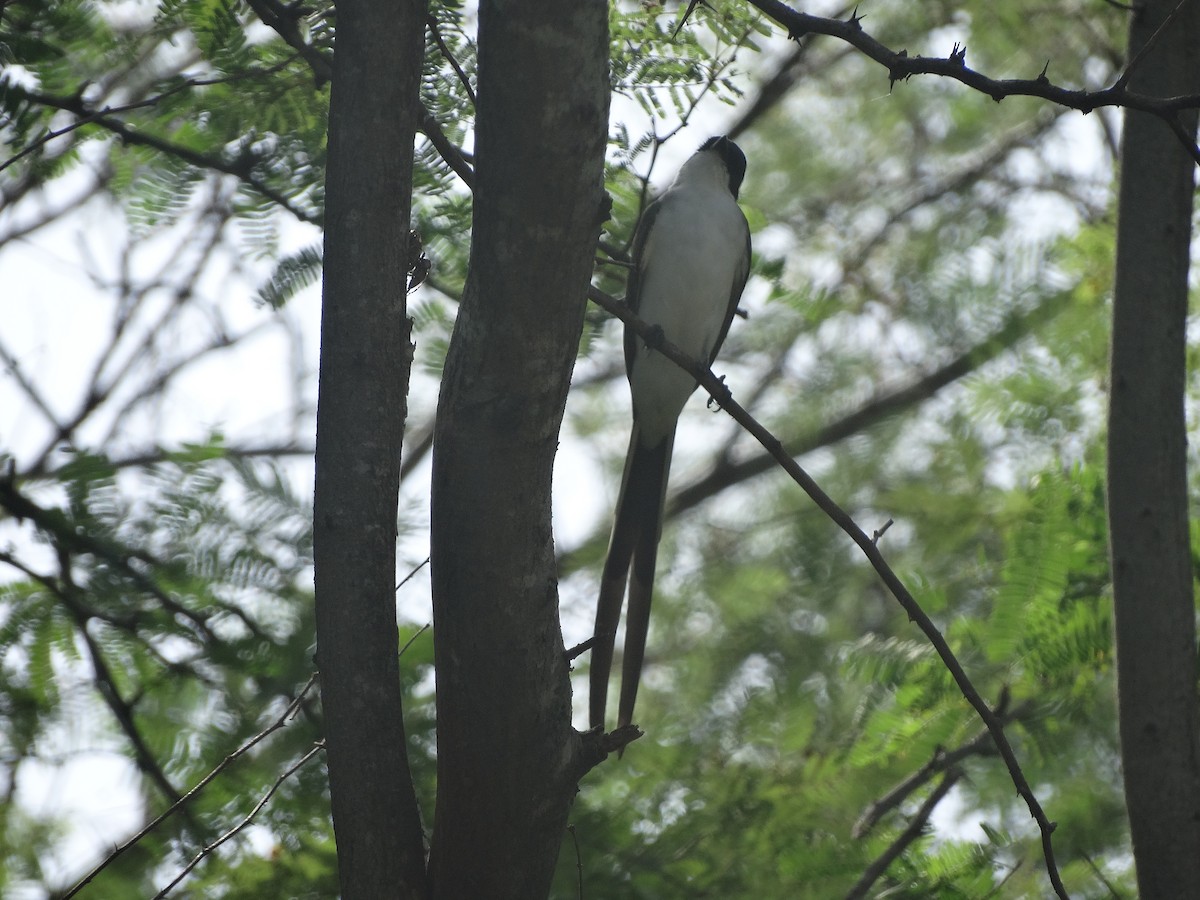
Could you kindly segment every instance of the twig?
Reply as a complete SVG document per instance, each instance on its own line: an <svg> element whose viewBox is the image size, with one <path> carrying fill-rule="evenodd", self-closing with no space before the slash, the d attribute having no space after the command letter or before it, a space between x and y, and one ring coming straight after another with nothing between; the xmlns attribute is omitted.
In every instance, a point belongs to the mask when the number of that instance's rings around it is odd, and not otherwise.
<svg viewBox="0 0 1200 900"><path fill-rule="evenodd" d="M79 96L68 97L48 94L8 85L9 91L19 94L20 98L44 106L69 112L84 120L79 125L96 125L118 136L127 144L146 146L172 156L198 168L210 170L232 176L288 211L300 221L316 224L321 224L321 215L302 209L280 192L252 173L253 159L245 157L231 161L215 155L200 152L149 133L138 130L122 120L113 118L110 108L90 109Z"/></svg>
<svg viewBox="0 0 1200 900"><path fill-rule="evenodd" d="M1090 855L1085 852L1082 855L1084 860L1095 876L1108 891L1111 896L1117 900L1125 900L1124 896L1106 876Z"/></svg>
<svg viewBox="0 0 1200 900"><path fill-rule="evenodd" d="M1064 900L1069 900L1056 866L1051 836L1056 826L1047 817L1022 771L1000 721L981 696L943 636L884 558L876 544L785 450L780 441L734 400L728 387L705 366L695 361L662 337L661 329L654 329L641 320L625 305L593 286L587 291L590 299L632 328L642 340L691 374L722 408L761 444L803 490L858 546L909 617L922 631L933 646L963 695L983 721L1008 769L1011 779L1039 827L1048 875L1057 895Z"/></svg>
<svg viewBox="0 0 1200 900"><path fill-rule="evenodd" d="M1129 83L1135 70L1143 61L1167 28L1190 0L1180 0L1177 4L1161 23L1155 31L1139 49L1116 80L1112 87L1122 89Z"/></svg>
<svg viewBox="0 0 1200 900"><path fill-rule="evenodd" d="M422 562L418 564L397 584L395 589L397 592L407 583L423 568L430 562L430 557L426 557Z"/></svg>
<svg viewBox="0 0 1200 900"><path fill-rule="evenodd" d="M303 756L279 776L250 812L236 825L200 851L179 873L174 879L155 895L154 900L161 900L189 874L202 860L251 824L253 820L269 801L284 781L296 772L325 747L324 741L319 741Z"/></svg>
<svg viewBox="0 0 1200 900"><path fill-rule="evenodd" d="M171 806L116 848L83 878L62 896L61 900L69 900L126 851L139 842L204 788L231 764L268 736L281 728L296 715L307 694L317 681L320 673L314 672L298 694L279 717L266 728L230 754L202 779Z"/></svg>
<svg viewBox="0 0 1200 900"><path fill-rule="evenodd" d="M424 633L432 626L428 622L419 628L417 632L413 634L400 650L398 656L402 657L412 644Z"/></svg>
<svg viewBox="0 0 1200 900"><path fill-rule="evenodd" d="M188 622L204 643L211 643L217 640L204 614L191 610L170 596L149 577L133 566L131 560L140 557L117 544L77 529L61 510L45 508L28 499L17 490L12 478L0 476L0 507L19 520L28 519L49 536L60 550L90 554L102 559L122 572L140 588L155 598L164 609ZM155 565L162 564L152 560Z"/></svg>
<svg viewBox="0 0 1200 900"><path fill-rule="evenodd" d="M564 651L565 659L570 662L577 658L592 648L599 636L594 635L580 643Z"/></svg>
<svg viewBox="0 0 1200 900"><path fill-rule="evenodd" d="M571 824L566 827L573 840L576 859L576 864L578 875L578 896L579 900L583 900L584 896L584 883L583 866L578 838L575 826Z"/></svg>
<svg viewBox="0 0 1200 900"><path fill-rule="evenodd" d="M11 157L0 163L1 172L56 139L71 133L106 116L153 107L163 100L181 92L197 87L225 84L248 78L273 74L287 67L295 56L274 65L257 70L236 73L218 78L191 78L161 93L145 99L118 106L108 106L82 114L75 121L55 130L47 131Z"/></svg>
<svg viewBox="0 0 1200 900"><path fill-rule="evenodd" d="M872 543L877 545L880 538L891 528L894 523L894 519L889 518L880 528L873 530L871 537Z"/></svg>
<svg viewBox="0 0 1200 900"><path fill-rule="evenodd" d="M894 860L900 856L921 834L928 823L928 819L937 805L962 776L961 770L951 770L946 773L930 795L921 806L905 828L880 856L870 863L860 878L845 895L847 900L861 900L870 888L883 874Z"/></svg>
<svg viewBox="0 0 1200 900"><path fill-rule="evenodd" d="M868 805L854 825L851 833L854 838L861 839L889 812L898 807L914 792L926 784L938 773L947 770L973 755L988 755L997 752L989 734L985 729L967 742L952 750L948 751L938 748L929 761L882 796ZM1002 703L997 705L996 714L1007 725L1016 715L1006 714Z"/></svg>
<svg viewBox="0 0 1200 900"><path fill-rule="evenodd" d="M93 683L132 746L137 767L143 771L158 788L172 805L172 809L179 807L185 802L185 795L181 795L169 779L152 752L146 739L134 718L134 703L123 697L99 645L88 629L86 615L67 600L74 591L69 587L59 593L60 599L66 601L87 650L93 672Z"/></svg>
<svg viewBox="0 0 1200 900"><path fill-rule="evenodd" d="M222 459L237 460L261 458L292 457L311 457L314 447L288 442L280 444L251 445L240 447L221 447L216 453ZM116 470L145 467L178 461L181 457L186 458L188 454L187 448L176 450L158 446L131 452L127 456L105 457L106 465ZM44 479L55 480L61 476L61 468L38 472L25 471L21 475L25 482Z"/></svg>
<svg viewBox="0 0 1200 900"><path fill-rule="evenodd" d="M29 400L42 414L51 426L57 431L61 431L62 427L56 415L50 406L48 399L43 396L35 384L27 378L17 357L8 350L6 345L0 342L0 361Z"/></svg>
<svg viewBox="0 0 1200 900"><path fill-rule="evenodd" d="M983 900L990 900L990 898L1002 896L1002 892L1005 885L1012 879L1025 863L1025 859L1017 859L1017 860L994 887L984 896Z"/></svg>
<svg viewBox="0 0 1200 900"><path fill-rule="evenodd" d="M442 55L451 66L459 79L472 105L477 105L477 98L474 90L467 75L449 49L441 35L438 20L434 15L428 15L427 20L427 26Z"/></svg>

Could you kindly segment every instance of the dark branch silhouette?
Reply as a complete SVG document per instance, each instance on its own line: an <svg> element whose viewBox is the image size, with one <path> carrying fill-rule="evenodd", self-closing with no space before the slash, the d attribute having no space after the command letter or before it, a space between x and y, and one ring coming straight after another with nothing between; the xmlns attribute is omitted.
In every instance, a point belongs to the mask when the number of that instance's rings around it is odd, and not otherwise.
<svg viewBox="0 0 1200 900"><path fill-rule="evenodd" d="M868 890L884 873L890 864L904 852L906 848L919 838L927 826L930 817L936 807L951 789L964 775L960 769L954 768L947 771L929 796L922 804L904 829L867 868L859 879L845 895L846 900L860 900L867 895Z"/></svg>
<svg viewBox="0 0 1200 900"><path fill-rule="evenodd" d="M954 79L1000 102L1007 97L1020 96L1037 97L1086 113L1108 106L1134 109L1157 115L1172 127L1196 162L1200 164L1200 147L1180 126L1176 117L1180 111L1200 107L1200 95L1183 95L1171 97L1154 97L1129 89L1128 81L1141 57L1135 57L1110 87L1094 91L1066 88L1052 83L1047 76L1049 62L1035 78L1017 79L994 79L966 66L966 47L955 44L948 57L927 57L889 48L865 31L857 11L847 19L824 18L799 12L779 0L748 0L752 5L787 29L790 39L797 40L810 33L828 35L844 41L887 69L890 83L906 80L916 75L935 75ZM1156 39L1187 0L1181 1L1156 34Z"/></svg>
<svg viewBox="0 0 1200 900"><path fill-rule="evenodd" d="M116 848L85 876L63 895L61 900L68 900L75 895L125 852L152 832L203 789L234 762L271 734L280 729L297 714L308 693L317 682L318 674L314 672L289 705L273 722L234 751L167 809ZM284 773L276 783L275 787L313 754L311 750L300 762ZM248 824L252 814L236 831ZM196 861L182 873L186 874ZM219 842L228 839L230 833ZM212 851L205 848L203 854Z"/></svg>
<svg viewBox="0 0 1200 900"><path fill-rule="evenodd" d="M10 84L6 88L24 100L46 107L68 112L80 118L76 127L95 125L119 137L125 144L147 146L199 168L232 176L288 211L299 220L320 225L322 217L318 212L301 208L289 198L254 173L253 168L258 159L246 151L233 158L200 152L137 128L115 116L115 112L152 105L166 94L124 107L91 108L80 95L62 96L29 90Z"/></svg>

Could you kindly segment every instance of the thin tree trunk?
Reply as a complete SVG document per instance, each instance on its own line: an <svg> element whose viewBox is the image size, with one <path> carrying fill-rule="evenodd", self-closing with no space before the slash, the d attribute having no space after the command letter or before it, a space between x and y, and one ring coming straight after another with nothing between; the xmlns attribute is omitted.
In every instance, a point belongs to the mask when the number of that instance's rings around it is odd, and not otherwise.
<svg viewBox="0 0 1200 900"><path fill-rule="evenodd" d="M530 0L518 3L483 0L479 15L479 75L474 222L468 277L447 359L438 410L433 457L431 545L438 718L438 797L429 871L435 897L529 900L547 895L579 775L580 740L571 727L571 692L560 627L550 504L551 475L567 391L580 335L596 240L603 217L603 164L608 124L607 7L604 0Z"/></svg>
<svg viewBox="0 0 1200 900"><path fill-rule="evenodd" d="M1108 445L1108 502L1117 650L1121 749L1141 900L1200 897L1200 757L1198 743L1196 636L1189 535L1184 407L1187 294L1195 165L1169 126L1154 116L1126 110L1121 160ZM1200 92L1197 4L1193 3L1162 30L1137 65L1131 87L1153 96ZM1136 6L1130 38L1130 57L1134 59L1176 7L1179 0L1152 0ZM1187 133L1196 133L1195 111L1182 116Z"/></svg>
<svg viewBox="0 0 1200 900"><path fill-rule="evenodd" d="M401 706L395 598L395 546L400 456L412 353L406 306L407 243L412 187L412 157L424 36L424 6L417 0L377 3L366 0L340 0L337 5L336 55L330 109L320 376L317 429L314 537L318 664L320 669L327 758L343 900L428 896L420 821L408 764Z"/></svg>

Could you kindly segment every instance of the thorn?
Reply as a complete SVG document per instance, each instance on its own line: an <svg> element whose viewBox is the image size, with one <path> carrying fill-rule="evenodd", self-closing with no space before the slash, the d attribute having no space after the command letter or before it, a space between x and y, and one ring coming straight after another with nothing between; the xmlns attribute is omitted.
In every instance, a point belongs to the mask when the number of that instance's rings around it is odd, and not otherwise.
<svg viewBox="0 0 1200 900"><path fill-rule="evenodd" d="M673 42L688 20L698 5L702 5L712 11L712 7L704 0L690 0L689 4L680 22L670 37Z"/></svg>
<svg viewBox="0 0 1200 900"><path fill-rule="evenodd" d="M1049 60L1047 60L1045 65L1036 80L1039 84L1044 84L1048 83L1048 72Z"/></svg>
<svg viewBox="0 0 1200 900"><path fill-rule="evenodd" d="M949 57L950 61L965 67L966 45L955 42Z"/></svg>
<svg viewBox="0 0 1200 900"><path fill-rule="evenodd" d="M877 544L879 540L894 523L894 519L889 518L881 528L874 530L871 538L872 544Z"/></svg>
<svg viewBox="0 0 1200 900"><path fill-rule="evenodd" d="M714 396L710 395L706 403L706 408L715 412L719 412L721 408L719 401ZM721 375L718 379L728 395L732 395L726 383L726 375Z"/></svg>
<svg viewBox="0 0 1200 900"><path fill-rule="evenodd" d="M898 62L889 66L889 90L896 82L906 80L910 77L910 73L904 72ZM895 54L897 60L908 60L908 54L906 49L902 49Z"/></svg>

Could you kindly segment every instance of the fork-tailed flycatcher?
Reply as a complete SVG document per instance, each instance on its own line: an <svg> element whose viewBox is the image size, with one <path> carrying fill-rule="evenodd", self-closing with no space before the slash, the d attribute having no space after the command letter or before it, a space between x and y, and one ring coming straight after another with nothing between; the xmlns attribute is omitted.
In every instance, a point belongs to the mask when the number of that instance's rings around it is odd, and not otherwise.
<svg viewBox="0 0 1200 900"><path fill-rule="evenodd" d="M644 211L634 239L632 269L627 283L626 304L644 321L661 329L663 336L693 358L711 364L727 334L748 277L751 254L750 232L737 200L747 163L740 148L725 136L710 138L682 167L672 186ZM590 670L590 722L593 727L604 725L609 675L626 582L629 590L618 726L630 724L644 655L664 501L678 416L697 385L692 375L646 346L628 326L624 338L626 368L632 394L633 426L599 595Z"/></svg>

